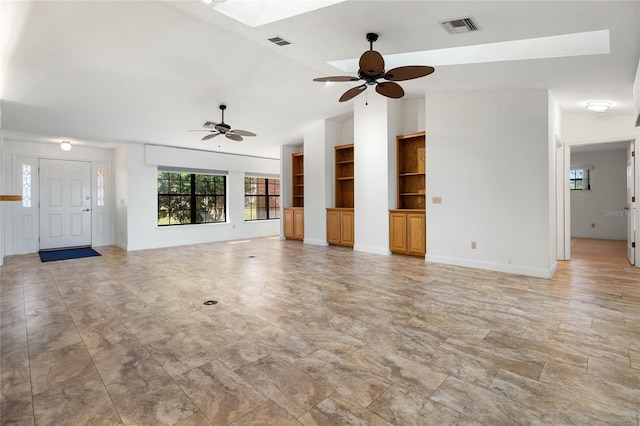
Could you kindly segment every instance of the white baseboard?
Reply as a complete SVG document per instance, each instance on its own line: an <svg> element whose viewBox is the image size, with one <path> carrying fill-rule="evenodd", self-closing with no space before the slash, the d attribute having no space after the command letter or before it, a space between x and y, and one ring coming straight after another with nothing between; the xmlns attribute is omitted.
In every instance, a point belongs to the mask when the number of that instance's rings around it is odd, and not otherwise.
<svg viewBox="0 0 640 426"><path fill-rule="evenodd" d="M303 243L306 244L321 246L328 246L328 244L326 240L316 239L312 239L304 238Z"/></svg>
<svg viewBox="0 0 640 426"><path fill-rule="evenodd" d="M557 267L557 262L555 262L549 270L506 264L500 264L473 260L431 255L427 254L425 258L426 262L440 263L450 265L474 268L492 271L508 273L533 277L549 279L553 276Z"/></svg>
<svg viewBox="0 0 640 426"><path fill-rule="evenodd" d="M356 251L369 253L383 255L390 255L391 253L389 249L387 248L382 248L370 246L358 245L354 245L353 249Z"/></svg>

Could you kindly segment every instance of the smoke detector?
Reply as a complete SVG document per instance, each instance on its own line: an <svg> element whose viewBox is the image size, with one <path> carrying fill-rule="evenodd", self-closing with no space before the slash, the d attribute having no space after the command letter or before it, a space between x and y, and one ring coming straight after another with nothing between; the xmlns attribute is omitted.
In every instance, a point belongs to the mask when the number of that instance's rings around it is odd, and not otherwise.
<svg viewBox="0 0 640 426"><path fill-rule="evenodd" d="M477 26L470 16L463 18L453 19L446 21L439 22L449 34L457 34L470 32L474 32L479 30Z"/></svg>

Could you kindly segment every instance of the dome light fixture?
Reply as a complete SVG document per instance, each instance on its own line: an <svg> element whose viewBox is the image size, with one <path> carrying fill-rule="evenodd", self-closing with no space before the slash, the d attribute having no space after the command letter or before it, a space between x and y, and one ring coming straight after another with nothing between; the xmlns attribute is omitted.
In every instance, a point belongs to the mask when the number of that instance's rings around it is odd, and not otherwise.
<svg viewBox="0 0 640 426"><path fill-rule="evenodd" d="M587 102L586 108L592 111L599 113L603 113L607 111L611 106L611 102L605 101L591 101Z"/></svg>
<svg viewBox="0 0 640 426"><path fill-rule="evenodd" d="M63 151L67 151L71 150L71 143L68 141L62 141L61 145L60 146Z"/></svg>

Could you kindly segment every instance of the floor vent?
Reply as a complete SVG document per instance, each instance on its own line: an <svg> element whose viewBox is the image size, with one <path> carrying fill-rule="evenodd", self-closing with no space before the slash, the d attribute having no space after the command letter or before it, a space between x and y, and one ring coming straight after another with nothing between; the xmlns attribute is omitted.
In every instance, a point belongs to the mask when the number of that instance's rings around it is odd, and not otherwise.
<svg viewBox="0 0 640 426"><path fill-rule="evenodd" d="M285 46L291 44L293 44L292 43L279 37L274 37L267 39L271 42L279 46Z"/></svg>
<svg viewBox="0 0 640 426"><path fill-rule="evenodd" d="M449 34L455 34L471 32L477 31L479 30L477 26L473 20L469 17L465 18L461 18L441 22L441 24Z"/></svg>

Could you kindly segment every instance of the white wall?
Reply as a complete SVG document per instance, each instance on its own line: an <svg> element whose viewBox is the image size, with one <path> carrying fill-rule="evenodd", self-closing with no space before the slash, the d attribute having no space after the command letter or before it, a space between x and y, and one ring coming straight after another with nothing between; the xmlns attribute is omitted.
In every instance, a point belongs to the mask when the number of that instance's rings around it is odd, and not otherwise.
<svg viewBox="0 0 640 426"><path fill-rule="evenodd" d="M32 208L22 207L22 203L4 203L3 236L5 255L34 253L39 250L38 238L39 232L39 225L37 204L39 191L37 169L38 159L42 158L64 160L89 161L92 165L91 188L92 194L92 245L97 246L110 245L114 243L113 218L113 207L114 176L111 171L114 160L114 150L97 148L74 144L71 150L67 152L61 150L59 144L47 143L39 143L11 140L5 139L3 166L4 170L4 190L12 193L21 194L21 171L14 167L14 162L26 161L32 165L33 174L32 179ZM97 167L105 167L105 202L109 204L106 209L98 209L95 203L96 198L95 175ZM20 216L25 209L29 209L32 220L19 224ZM96 225L98 220L104 220L99 229ZM29 238L25 239L20 236L29 234ZM25 229L26 224L30 224L29 229Z"/></svg>
<svg viewBox="0 0 640 426"><path fill-rule="evenodd" d="M329 178L326 172L327 163L333 157L327 157L326 141L329 136L327 132L327 119L317 122L306 130L304 136L304 191L305 195L304 202L304 242L309 244L322 245L327 245L326 238L326 212L328 197L327 191Z"/></svg>
<svg viewBox="0 0 640 426"><path fill-rule="evenodd" d="M554 267L551 260L550 223L549 104L547 91L491 91L485 92L464 92L430 93L426 94L427 174L428 201L427 208L427 260L540 277L551 277ZM433 196L442 197L442 204L432 204ZM477 249L471 249L471 241L477 242Z"/></svg>
<svg viewBox="0 0 640 426"><path fill-rule="evenodd" d="M253 157L177 148L148 145L128 144L122 158L118 157L116 169L120 170L123 162L126 169L126 177L120 183L122 194L118 193L121 205L126 203L126 250L135 250L258 237L279 234L280 220L244 221L244 173L260 174L278 176L280 171L280 161L276 159ZM157 222L157 166L180 167L194 169L227 171L227 223L158 227ZM121 223L118 228L125 231Z"/></svg>
<svg viewBox="0 0 640 426"><path fill-rule="evenodd" d="M402 129L401 115L402 103L382 96L369 96L368 105L361 99L354 101L354 208L355 222L354 226L355 238L354 250L382 254L389 254L389 209L393 207L393 195L389 192L393 181L389 173L391 167L395 171L395 160L390 157L390 153L395 151L395 135L400 134Z"/></svg>
<svg viewBox="0 0 640 426"><path fill-rule="evenodd" d="M402 102L403 112L402 110L403 121L401 134L406 134L424 131L425 127L425 98L417 98L415 99L404 99Z"/></svg>
<svg viewBox="0 0 640 426"><path fill-rule="evenodd" d="M587 191L571 191L571 236L575 237L626 240L627 226L624 207L626 206L626 151L619 150L587 153L571 153L571 168L583 166L594 166L590 172L591 190ZM592 224L596 225L593 229Z"/></svg>
<svg viewBox="0 0 640 426"><path fill-rule="evenodd" d="M611 115L607 113L586 113L584 114L564 114L562 118L562 142L567 143L589 141L597 141L602 142L608 140L618 140L640 135L640 128L634 127L633 115Z"/></svg>

